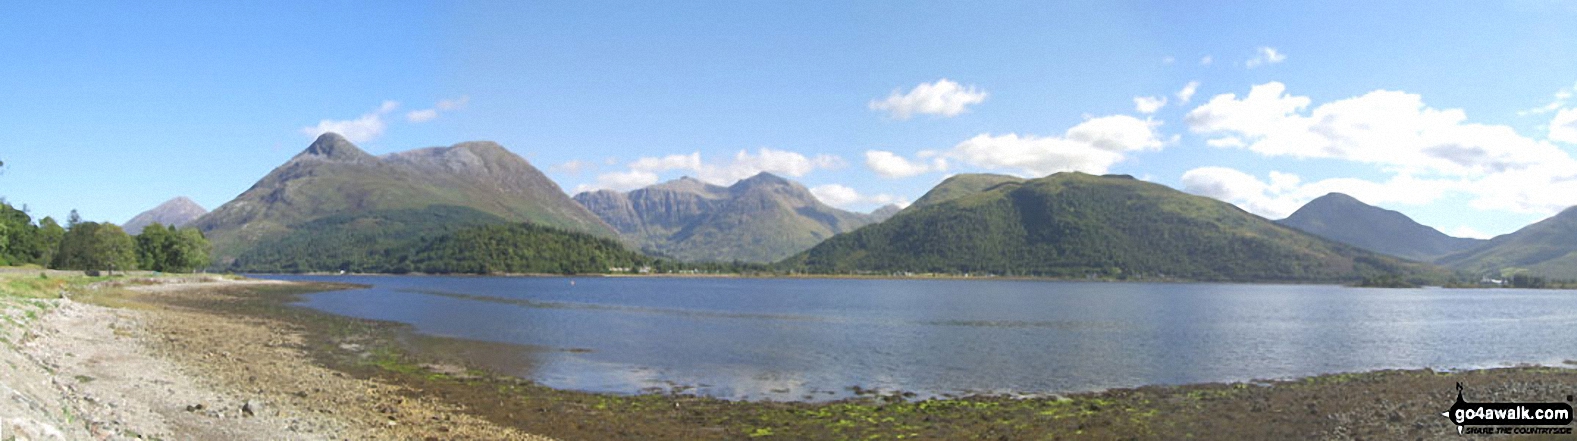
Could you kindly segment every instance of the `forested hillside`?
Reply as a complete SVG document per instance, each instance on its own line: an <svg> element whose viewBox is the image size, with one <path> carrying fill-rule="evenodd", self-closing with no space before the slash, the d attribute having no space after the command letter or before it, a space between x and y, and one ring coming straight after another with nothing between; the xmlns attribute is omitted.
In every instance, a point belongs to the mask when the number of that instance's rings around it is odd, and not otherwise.
<svg viewBox="0 0 1577 441"><path fill-rule="evenodd" d="M1353 281L1386 274L1441 281L1449 277L1444 270L1373 253L1284 227L1215 199L1186 194L1161 185L1115 176L1102 177L1078 173L1060 173L1041 179L995 185L992 189L905 211L885 222L841 235L781 263L784 269L823 273L875 273L914 272L1066 277L1092 276L1126 278L1246 281Z"/></svg>

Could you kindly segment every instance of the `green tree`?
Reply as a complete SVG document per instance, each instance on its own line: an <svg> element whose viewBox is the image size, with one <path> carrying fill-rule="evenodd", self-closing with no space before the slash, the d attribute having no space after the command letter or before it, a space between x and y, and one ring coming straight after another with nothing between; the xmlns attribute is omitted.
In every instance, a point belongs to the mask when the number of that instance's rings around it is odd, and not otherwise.
<svg viewBox="0 0 1577 441"><path fill-rule="evenodd" d="M92 254L93 260L97 267L113 272L117 270L124 271L135 269L136 263L135 244L131 237L118 226L106 223L101 225L95 233L93 243Z"/></svg>
<svg viewBox="0 0 1577 441"><path fill-rule="evenodd" d="M175 272L193 272L208 267L211 263L211 254L212 246L200 230L195 228L182 228L175 231L175 248L166 264L166 271Z"/></svg>
<svg viewBox="0 0 1577 441"><path fill-rule="evenodd" d="M141 268L164 272L191 272L206 267L209 263L210 245L200 231L194 228L177 229L173 226L165 226L155 223L145 228L136 238L137 260Z"/></svg>
<svg viewBox="0 0 1577 441"><path fill-rule="evenodd" d="M39 253L36 263L48 266L53 262L54 257L58 252L62 239L67 231L61 226L51 217L46 216L39 221L38 226L38 239Z"/></svg>
<svg viewBox="0 0 1577 441"><path fill-rule="evenodd" d="M174 246L174 238L170 230L158 223L154 223L145 227L135 239L136 243L137 259L139 267L150 270L159 271L167 271L164 264L168 259L167 255Z"/></svg>
<svg viewBox="0 0 1577 441"><path fill-rule="evenodd" d="M60 250L55 257L53 266L62 269L124 271L136 268L136 246L132 238L119 227L112 224L80 221L71 226L62 238Z"/></svg>
<svg viewBox="0 0 1577 441"><path fill-rule="evenodd" d="M30 216L23 210L19 210L0 200L0 265L18 265L38 262L42 247L38 236L39 232L38 228L32 224Z"/></svg>
<svg viewBox="0 0 1577 441"><path fill-rule="evenodd" d="M10 231L11 227L5 223L0 223L0 265L8 265L12 263L9 260L10 255L9 251Z"/></svg>

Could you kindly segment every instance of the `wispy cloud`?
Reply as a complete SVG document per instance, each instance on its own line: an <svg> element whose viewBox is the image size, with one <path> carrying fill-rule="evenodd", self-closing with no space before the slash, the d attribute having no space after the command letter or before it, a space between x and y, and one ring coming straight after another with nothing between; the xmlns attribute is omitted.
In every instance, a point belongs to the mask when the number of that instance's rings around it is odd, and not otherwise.
<svg viewBox="0 0 1577 441"><path fill-rule="evenodd" d="M463 96L458 98L445 100L441 100L435 104L433 108L414 110L409 112L405 115L407 121L411 123L421 123L433 120L440 116L440 114L462 109L469 101L469 96Z"/></svg>
<svg viewBox="0 0 1577 441"><path fill-rule="evenodd" d="M597 164L592 162L577 160L572 160L549 167L551 171L572 174L578 174L585 171L597 168Z"/></svg>
<svg viewBox="0 0 1577 441"><path fill-rule="evenodd" d="M1573 86L1559 89L1554 93L1552 101L1542 106L1530 109L1519 111L1517 115L1528 115L1550 113L1566 107L1577 91L1577 84Z"/></svg>
<svg viewBox="0 0 1577 441"><path fill-rule="evenodd" d="M1570 144L1577 144L1577 108L1567 108L1561 110L1553 117L1549 127L1549 132L1548 139Z"/></svg>
<svg viewBox="0 0 1577 441"><path fill-rule="evenodd" d="M1263 65L1276 64L1285 61L1287 56L1279 51L1275 48L1267 46L1261 46L1256 51L1256 56L1244 62L1245 67L1252 69Z"/></svg>
<svg viewBox="0 0 1577 441"><path fill-rule="evenodd" d="M1196 93L1200 85L1200 81L1190 81L1174 95L1178 98L1178 103L1179 105L1188 103Z"/></svg>
<svg viewBox="0 0 1577 441"><path fill-rule="evenodd" d="M659 173L673 171L683 171L699 180L718 185L729 185L740 180L764 172L793 177L801 177L820 169L834 169L846 167L848 163L839 156L822 154L809 156L796 152L761 147L754 153L741 149L729 160L714 162L704 161L700 153L676 154L658 157L643 157L627 164L628 170L599 174L594 184L583 184L577 187L576 192L598 189L631 190L657 183L660 178Z"/></svg>
<svg viewBox="0 0 1577 441"><path fill-rule="evenodd" d="M968 107L982 102L989 96L986 92L974 86L965 87L956 82L944 78L932 83L921 83L905 94L896 89L884 100L873 100L868 103L869 109L886 112L894 119L905 120L910 118L915 114L927 114L948 117L956 116L967 111Z"/></svg>

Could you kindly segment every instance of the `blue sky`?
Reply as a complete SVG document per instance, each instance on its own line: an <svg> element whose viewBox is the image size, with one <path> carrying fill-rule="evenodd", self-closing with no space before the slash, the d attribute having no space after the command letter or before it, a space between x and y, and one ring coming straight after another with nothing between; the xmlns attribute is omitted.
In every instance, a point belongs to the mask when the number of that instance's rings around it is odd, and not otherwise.
<svg viewBox="0 0 1577 441"><path fill-rule="evenodd" d="M186 195L212 210L301 150L322 129L340 130L374 154L481 139L498 141L548 173L567 190L632 187L691 174L723 185L763 169L799 179L829 203L858 211L914 199L952 173L991 172L1035 176L1066 170L1127 174L1226 201L1275 219L1324 192L1344 191L1453 234L1502 235L1577 202L1577 7L1572 2L1523 0L1504 2L1308 2L1129 2L825 2L298 2L9 3L0 9L0 197L58 219L75 207L88 219L120 222L171 197Z"/></svg>

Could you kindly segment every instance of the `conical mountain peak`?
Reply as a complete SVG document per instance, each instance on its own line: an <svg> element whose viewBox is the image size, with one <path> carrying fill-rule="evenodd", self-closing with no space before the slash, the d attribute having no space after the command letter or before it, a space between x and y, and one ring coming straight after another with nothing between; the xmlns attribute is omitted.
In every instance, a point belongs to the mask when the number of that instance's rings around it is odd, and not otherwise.
<svg viewBox="0 0 1577 441"><path fill-rule="evenodd" d="M297 157L316 157L334 160L348 160L369 159L373 157L359 148L341 135L333 132L326 132L321 135Z"/></svg>

